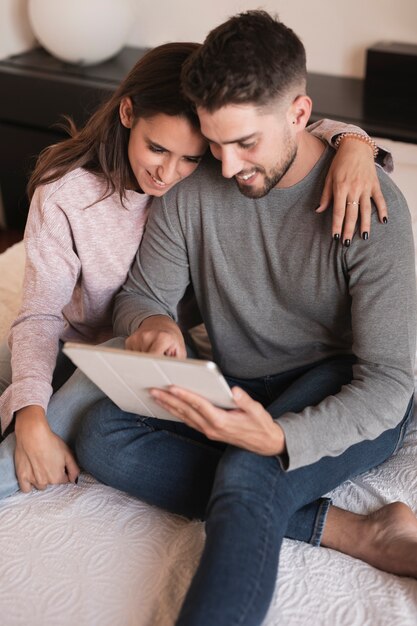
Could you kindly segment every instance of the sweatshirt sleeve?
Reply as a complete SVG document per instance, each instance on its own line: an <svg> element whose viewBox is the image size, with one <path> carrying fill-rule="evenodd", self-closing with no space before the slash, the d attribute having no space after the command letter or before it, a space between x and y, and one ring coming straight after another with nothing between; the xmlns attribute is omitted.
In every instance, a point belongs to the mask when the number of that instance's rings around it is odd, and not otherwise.
<svg viewBox="0 0 417 626"><path fill-rule="evenodd" d="M14 412L25 406L34 404L42 406L46 410L52 391L51 383L59 346L59 340L65 325L62 310L71 299L80 271L79 260L73 248L71 229L64 211L57 205L49 204L45 197L46 189L42 187L37 189L32 200L25 232L25 242L26 262L23 289L23 299L18 316L12 325L8 341L12 351L12 383L0 397L0 413L3 431L11 421Z"/></svg>
<svg viewBox="0 0 417 626"><path fill-rule="evenodd" d="M285 433L290 470L313 463L325 456L338 456L351 446L364 440L373 440L387 430L395 427L404 416L414 389L414 369L416 330L416 284L414 262L414 249L410 216L403 196L393 184L383 186L392 216L386 225L378 224L374 213L373 237L365 243L356 233L350 247L340 247L346 278L351 299L351 315L353 339L352 351L358 361L353 367L353 378L350 384L343 386L339 393L328 397L318 405L308 407L299 413L286 413L276 419Z"/></svg>
<svg viewBox="0 0 417 626"><path fill-rule="evenodd" d="M166 209L167 197L153 199L150 214L141 244L124 285L116 297L113 315L114 336L129 336L137 329L144 319L153 315L167 315L177 322L177 307L190 281L188 254L178 214L174 209L174 203L171 203L169 217Z"/></svg>
<svg viewBox="0 0 417 626"><path fill-rule="evenodd" d="M348 124L338 121L326 119L322 119L308 126L306 130L334 147L334 142L339 134L349 132L358 133L368 137L368 134L362 129L354 125ZM379 150L376 162L379 165L388 173L392 172L394 168L393 158L391 153L383 148L382 146L378 145Z"/></svg>

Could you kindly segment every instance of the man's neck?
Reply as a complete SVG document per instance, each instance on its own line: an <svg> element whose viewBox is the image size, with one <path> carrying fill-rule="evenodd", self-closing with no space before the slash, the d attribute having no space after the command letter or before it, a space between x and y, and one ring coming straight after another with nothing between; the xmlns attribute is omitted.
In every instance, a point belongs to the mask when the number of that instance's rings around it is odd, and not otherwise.
<svg viewBox="0 0 417 626"><path fill-rule="evenodd" d="M295 185L305 178L313 168L320 158L325 150L325 146L321 140L304 130L299 134L297 154L291 166L288 171L280 181L276 188L287 188Z"/></svg>

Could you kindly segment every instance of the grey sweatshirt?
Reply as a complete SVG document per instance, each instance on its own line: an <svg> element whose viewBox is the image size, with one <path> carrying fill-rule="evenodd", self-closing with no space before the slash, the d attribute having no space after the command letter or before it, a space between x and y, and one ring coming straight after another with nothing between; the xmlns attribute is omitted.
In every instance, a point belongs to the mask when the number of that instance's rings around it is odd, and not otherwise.
<svg viewBox="0 0 417 626"><path fill-rule="evenodd" d="M332 210L320 215L313 210L318 206L323 183L334 153L329 147L304 180L289 188L272 190L265 198L254 200L242 196L233 181L222 178L218 163L209 157L184 183L153 202L143 241L124 288L117 297L114 318L116 335L130 335L149 315L164 314L176 319L177 305L191 280L212 346L214 359L224 374L241 378L251 378L280 373L336 355L353 353L357 358L351 383L316 406L306 408L299 413L286 413L277 420L285 432L290 469L310 464L327 455L338 455L355 443L376 437L386 430L395 427L404 415L414 387L413 374L416 320L416 285L414 269L414 252L410 216L403 196L385 173L378 173L390 214L388 225L382 225L373 213L371 238L366 242L356 233L349 248L331 238Z"/></svg>

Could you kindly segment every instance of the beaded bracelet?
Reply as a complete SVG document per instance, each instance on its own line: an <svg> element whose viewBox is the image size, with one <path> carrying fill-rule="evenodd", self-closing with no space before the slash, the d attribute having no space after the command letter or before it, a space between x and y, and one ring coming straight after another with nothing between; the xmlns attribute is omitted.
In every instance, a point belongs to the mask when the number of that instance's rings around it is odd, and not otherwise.
<svg viewBox="0 0 417 626"><path fill-rule="evenodd" d="M347 137L353 138L359 140L368 144L372 148L373 152L374 159L376 159L378 155L379 149L377 145L374 140L370 137L356 132L345 132L347 133L342 133L338 135L334 141L334 145L336 149L338 149L342 140Z"/></svg>

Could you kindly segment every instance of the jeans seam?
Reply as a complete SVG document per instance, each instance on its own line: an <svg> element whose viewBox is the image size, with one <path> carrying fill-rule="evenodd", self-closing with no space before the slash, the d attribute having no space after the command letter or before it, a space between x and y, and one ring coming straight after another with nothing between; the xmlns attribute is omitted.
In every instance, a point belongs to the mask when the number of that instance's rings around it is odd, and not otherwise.
<svg viewBox="0 0 417 626"><path fill-rule="evenodd" d="M147 422L150 419L155 419L151 417L147 417L139 416L136 420L136 426L140 428L142 427L146 429L151 433L164 433L169 436L175 438L179 439L186 442L203 449L211 451L213 450L217 452L225 452L220 447L215 444L219 442L213 442L213 446L209 443L205 443L178 433L174 431L169 430L162 428L157 428Z"/></svg>
<svg viewBox="0 0 417 626"><path fill-rule="evenodd" d="M213 451L220 453L223 453L224 451L214 445L210 445L186 436L174 432L168 431L162 431L176 438L187 442L193 444L191 445L197 446L206 450Z"/></svg>
<svg viewBox="0 0 417 626"><path fill-rule="evenodd" d="M322 498L317 512L315 520L311 537L309 541L310 544L316 547L320 546L323 532L325 525L328 511L332 502L331 498Z"/></svg>
<svg viewBox="0 0 417 626"><path fill-rule="evenodd" d="M136 425L145 428L151 432L157 432L157 429L150 424L148 422L149 417L139 416L138 416L136 420Z"/></svg>

